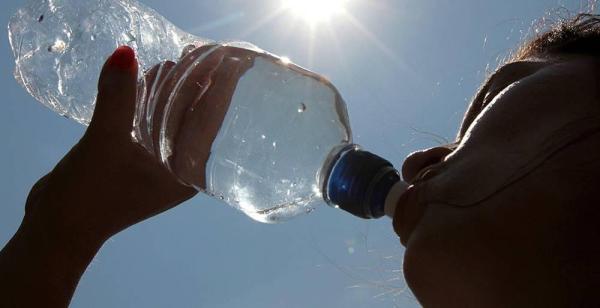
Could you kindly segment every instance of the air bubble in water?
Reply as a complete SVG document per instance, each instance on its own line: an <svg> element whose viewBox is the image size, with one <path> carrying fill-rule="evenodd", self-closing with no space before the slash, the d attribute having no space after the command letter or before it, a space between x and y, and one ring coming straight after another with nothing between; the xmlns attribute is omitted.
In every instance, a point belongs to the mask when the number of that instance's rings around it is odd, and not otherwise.
<svg viewBox="0 0 600 308"><path fill-rule="evenodd" d="M306 111L307 108L305 103L301 103L299 106L297 111L299 112L297 113L304 113L302 112Z"/></svg>

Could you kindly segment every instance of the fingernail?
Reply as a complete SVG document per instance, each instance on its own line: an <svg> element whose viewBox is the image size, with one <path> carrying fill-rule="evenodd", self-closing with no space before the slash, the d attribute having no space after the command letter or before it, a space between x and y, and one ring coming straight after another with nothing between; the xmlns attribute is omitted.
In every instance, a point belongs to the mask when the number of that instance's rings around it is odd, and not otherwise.
<svg viewBox="0 0 600 308"><path fill-rule="evenodd" d="M108 61L108 65L122 70L132 70L136 68L137 64L135 52L131 47L127 46L120 46L113 53Z"/></svg>

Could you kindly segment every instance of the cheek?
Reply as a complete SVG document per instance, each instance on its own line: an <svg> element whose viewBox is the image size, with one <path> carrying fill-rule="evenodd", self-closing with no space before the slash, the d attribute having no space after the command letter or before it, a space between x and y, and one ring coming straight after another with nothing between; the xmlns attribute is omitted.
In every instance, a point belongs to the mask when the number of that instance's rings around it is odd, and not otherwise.
<svg viewBox="0 0 600 308"><path fill-rule="evenodd" d="M456 151L446 159L445 166L438 175L428 181L428 202L442 202L459 206L473 206L541 166L551 155L582 135L600 126L600 119L586 104L583 99L565 105L568 96L573 96L569 91L550 91L544 87L540 89L538 83L524 82L512 87L490 105L486 109L469 129L467 134Z"/></svg>
<svg viewBox="0 0 600 308"><path fill-rule="evenodd" d="M461 208L440 204L428 204L424 215L407 244L404 262L404 271L407 282L419 300L426 306L448 306L447 301L461 302L463 306L490 307L483 303L500 303L507 299L506 294L533 294L540 290L564 290L562 274L564 267L560 264L567 254L572 230L579 228L573 221L578 211L573 210L574 203L569 202L570 190L578 186L568 179L552 176L556 167L566 159L557 156L543 168L538 169L508 188L474 207ZM506 307L515 306L506 303Z"/></svg>

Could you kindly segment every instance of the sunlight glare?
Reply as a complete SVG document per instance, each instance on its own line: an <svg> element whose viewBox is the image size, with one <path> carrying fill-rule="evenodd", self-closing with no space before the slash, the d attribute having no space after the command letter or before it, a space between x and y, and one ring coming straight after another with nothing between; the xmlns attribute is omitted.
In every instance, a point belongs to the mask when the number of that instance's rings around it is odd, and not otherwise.
<svg viewBox="0 0 600 308"><path fill-rule="evenodd" d="M345 11L345 5L348 0L284 0L283 3L284 8L293 14L303 19L310 24L313 25L320 22L328 21L332 17Z"/></svg>
<svg viewBox="0 0 600 308"><path fill-rule="evenodd" d="M291 63L291 61L289 57L284 56L280 58L280 61L283 63L281 64L287 65Z"/></svg>

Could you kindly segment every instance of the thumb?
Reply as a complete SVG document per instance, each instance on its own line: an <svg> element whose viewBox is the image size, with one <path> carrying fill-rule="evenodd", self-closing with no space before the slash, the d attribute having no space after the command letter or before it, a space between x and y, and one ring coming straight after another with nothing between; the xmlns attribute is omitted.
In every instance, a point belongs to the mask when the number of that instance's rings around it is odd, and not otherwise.
<svg viewBox="0 0 600 308"><path fill-rule="evenodd" d="M104 65L99 79L97 100L90 126L101 127L108 129L121 131L125 130L128 135L132 127L133 119L136 106L137 80L138 65L135 53L133 49L127 46L121 46L111 55Z"/></svg>

